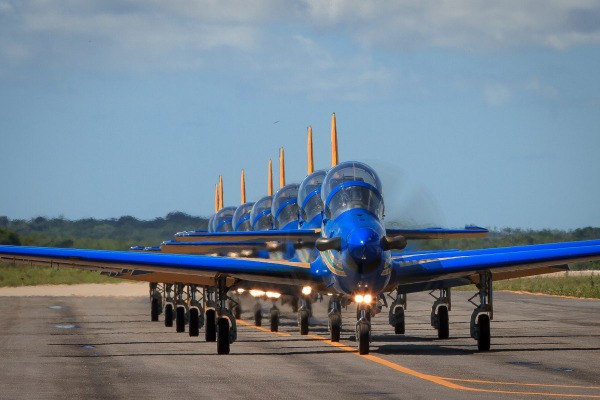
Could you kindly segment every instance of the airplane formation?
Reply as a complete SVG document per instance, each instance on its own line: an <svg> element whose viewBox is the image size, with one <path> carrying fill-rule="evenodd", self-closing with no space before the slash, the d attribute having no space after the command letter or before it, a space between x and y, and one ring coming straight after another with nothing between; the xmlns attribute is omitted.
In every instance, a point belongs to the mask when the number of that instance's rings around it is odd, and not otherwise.
<svg viewBox="0 0 600 400"><path fill-rule="evenodd" d="M297 317L300 335L308 335L312 301L318 296L329 295L328 324L331 342L339 342L342 329L341 307L356 304L355 331L359 354L369 354L371 339L371 321L384 305L389 309L388 320L396 334L404 334L407 293L429 291L435 299L431 309L431 323L441 340L448 338L452 288L475 283L477 291L469 301L475 306L470 321L470 332L480 352L491 348L491 321L493 317L493 281L568 270L568 263L600 259L600 240L469 250L418 251L409 249L408 242L425 239L486 237L488 231L482 227L468 226L462 229L427 228L417 229L391 229L385 227L383 188L377 173L366 164L356 161L338 162L336 119L333 113L331 125L332 160L330 169L315 170L312 149L312 128L308 128L308 165L306 178L299 184L285 184L284 149L280 149L280 188L273 194L272 164L269 160L267 195L254 202L246 202L244 170L241 175L241 206L224 206L222 177L215 187L215 213L210 217L207 230L183 231L156 247L140 247L127 251L65 249L19 246L0 246L0 259L12 262L93 270L117 278L150 282L151 321L157 321L162 313L166 327L176 325L177 332L184 332L187 323L189 336L199 336L200 329L204 328L206 342L217 342L217 354L228 354L237 337L236 319L241 313L239 297L248 293L257 298L270 298L274 303L268 314L271 330L277 332L280 318L277 300L291 302ZM253 311L256 325L262 324L262 309L258 302Z"/></svg>

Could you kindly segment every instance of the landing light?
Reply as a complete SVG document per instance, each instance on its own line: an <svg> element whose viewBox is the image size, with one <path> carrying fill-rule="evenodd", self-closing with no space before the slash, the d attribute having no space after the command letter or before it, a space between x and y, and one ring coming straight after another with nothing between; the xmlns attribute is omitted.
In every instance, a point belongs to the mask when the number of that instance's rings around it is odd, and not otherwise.
<svg viewBox="0 0 600 400"><path fill-rule="evenodd" d="M373 298L372 299L372 295L368 294L363 295L361 294L356 294L354 298L354 301L357 303L363 303L367 304L372 302Z"/></svg>
<svg viewBox="0 0 600 400"><path fill-rule="evenodd" d="M245 292L245 289L241 288L238 288L237 291L238 294L241 294Z"/></svg>
<svg viewBox="0 0 600 400"><path fill-rule="evenodd" d="M267 297L269 298L276 299L280 298L281 294L280 293L267 291L266 294Z"/></svg>
<svg viewBox="0 0 600 400"><path fill-rule="evenodd" d="M306 286L302 288L302 294L305 295L310 295L312 292L312 288L310 286Z"/></svg>
<svg viewBox="0 0 600 400"><path fill-rule="evenodd" d="M250 290L250 295L254 297L260 297L265 296L265 292L261 290Z"/></svg>

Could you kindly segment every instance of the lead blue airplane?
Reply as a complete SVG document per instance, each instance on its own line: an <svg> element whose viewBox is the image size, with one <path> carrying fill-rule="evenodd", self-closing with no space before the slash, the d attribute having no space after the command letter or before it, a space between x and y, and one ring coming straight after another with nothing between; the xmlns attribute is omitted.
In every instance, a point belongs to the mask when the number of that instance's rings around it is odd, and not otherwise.
<svg viewBox="0 0 600 400"><path fill-rule="evenodd" d="M384 222L384 204L382 183L375 171L366 164L354 160L336 164L326 172L321 185L310 192L321 199L320 228L312 229L240 232L216 232L198 233L194 240L210 242L226 240L243 249L248 242L281 240L298 244L314 243L314 252L309 261L181 254L12 246L0 246L0 260L95 270L123 277L153 276L149 281L169 281L210 286L214 289L215 330L218 354L229 354L231 345L237 338L235 318L227 303L230 291L243 286L274 287L284 292L287 288L301 288L304 293L334 293L337 299L344 297L357 303L355 330L359 354L369 354L371 338L371 321L377 300L389 293L393 300L389 308L389 321L397 334L404 331L405 294L423 291L440 291L432 309L432 323L441 339L449 336L450 288L475 283L478 292L470 300L475 306L470 322L471 336L477 341L478 351L489 351L491 343L491 321L493 317L492 282L499 280L554 272L568 269L568 263L600 259L600 240L462 251L424 252L406 251L406 245L414 239L481 236L487 233L486 229L475 227L453 230L439 228L417 229L386 229ZM339 341L341 329L340 303L334 300L329 311L329 328L332 341ZM302 206L310 202L305 196Z"/></svg>

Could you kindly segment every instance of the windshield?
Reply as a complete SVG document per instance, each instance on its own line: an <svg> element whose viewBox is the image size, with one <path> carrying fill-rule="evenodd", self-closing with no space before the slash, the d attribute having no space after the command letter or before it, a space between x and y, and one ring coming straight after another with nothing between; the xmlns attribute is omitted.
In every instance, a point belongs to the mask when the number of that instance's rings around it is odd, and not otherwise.
<svg viewBox="0 0 600 400"><path fill-rule="evenodd" d="M269 230L273 229L273 219L271 214L272 196L265 196L256 202L253 207L251 211L250 217L251 225L252 230Z"/></svg>
<svg viewBox="0 0 600 400"><path fill-rule="evenodd" d="M254 204L253 202L249 202L239 206L236 210L233 216L232 223L233 229L236 231L250 231L251 229L250 213Z"/></svg>
<svg viewBox="0 0 600 400"><path fill-rule="evenodd" d="M273 203L271 209L273 215L275 228L282 229L291 222L298 220L298 205L297 201L299 185L297 184L289 184L277 191L273 198Z"/></svg>
<svg viewBox="0 0 600 400"><path fill-rule="evenodd" d="M237 207L229 206L231 207L226 207L217 212L214 219L212 223L213 227L212 232L229 232L233 231L232 220L233 215Z"/></svg>
<svg viewBox="0 0 600 400"><path fill-rule="evenodd" d="M382 196L382 185L376 173L369 167L363 163L355 162L346 162L337 165L328 172L322 186L321 198L325 205L325 211L328 218L333 219L345 211L354 208L363 208L373 213L379 218L383 218L384 206Z"/></svg>
<svg viewBox="0 0 600 400"><path fill-rule="evenodd" d="M306 177L299 187L298 196L298 203L300 207L300 212L301 218L305 221L310 221L323 210L323 203L320 196L322 184L327 172L321 169L320 171L316 171Z"/></svg>

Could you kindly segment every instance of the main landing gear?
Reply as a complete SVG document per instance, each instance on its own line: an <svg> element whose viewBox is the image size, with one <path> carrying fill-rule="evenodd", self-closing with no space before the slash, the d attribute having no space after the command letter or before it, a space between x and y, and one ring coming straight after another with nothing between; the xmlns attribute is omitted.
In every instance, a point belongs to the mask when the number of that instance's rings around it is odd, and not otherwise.
<svg viewBox="0 0 600 400"><path fill-rule="evenodd" d="M230 354L230 346L237 338L237 330L236 319L227 307L228 299L227 293L228 289L226 285L226 278L217 278L217 312L218 316L217 323L217 354Z"/></svg>
<svg viewBox="0 0 600 400"><path fill-rule="evenodd" d="M491 331L490 322L493 318L492 276L489 272L479 273L479 283L477 284L478 292L469 299L469 302L476 306L471 316L470 327L470 331L471 337L477 341L479 351L489 351L491 346ZM472 300L479 296L479 305Z"/></svg>
<svg viewBox="0 0 600 400"><path fill-rule="evenodd" d="M173 327L173 321L175 317L174 308L174 304L175 302L173 298L173 284L164 284L164 296L165 300L164 304L164 312L165 316L164 323L166 327Z"/></svg>
<svg viewBox="0 0 600 400"><path fill-rule="evenodd" d="M301 335L308 335L309 331L309 319L311 315L312 311L312 304L310 299L307 295L303 295L300 299L300 305L298 309L297 315L297 319L300 332Z"/></svg>
<svg viewBox="0 0 600 400"><path fill-rule="evenodd" d="M333 342L339 342L340 340L342 326L341 303L341 297L338 295L334 295L329 299L328 310L328 326L330 334L330 340Z"/></svg>
<svg viewBox="0 0 600 400"><path fill-rule="evenodd" d="M395 334L405 334L405 311L407 308L407 295L396 292L396 296L392 298L393 300L389 308L389 324L394 327Z"/></svg>
<svg viewBox="0 0 600 400"><path fill-rule="evenodd" d="M151 313L151 321L155 322L159 320L159 316L162 312L163 306L163 299L164 287L156 283L150 283L149 286L150 291Z"/></svg>
<svg viewBox="0 0 600 400"><path fill-rule="evenodd" d="M449 339L449 312L451 309L451 290L449 289L439 289L439 293L438 296L434 295L434 290L429 294L437 300L433 304L431 312L431 324L438 332L438 339Z"/></svg>

